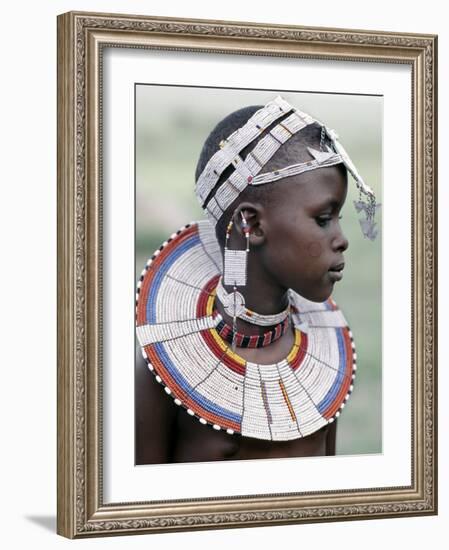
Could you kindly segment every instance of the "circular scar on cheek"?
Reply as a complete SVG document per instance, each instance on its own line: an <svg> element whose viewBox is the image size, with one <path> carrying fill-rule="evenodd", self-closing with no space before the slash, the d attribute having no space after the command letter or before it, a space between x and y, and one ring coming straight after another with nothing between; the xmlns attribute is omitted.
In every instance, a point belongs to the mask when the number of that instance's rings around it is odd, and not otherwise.
<svg viewBox="0 0 449 550"><path fill-rule="evenodd" d="M315 258L320 256L322 253L322 245L318 242L312 242L307 245L307 250L310 256Z"/></svg>

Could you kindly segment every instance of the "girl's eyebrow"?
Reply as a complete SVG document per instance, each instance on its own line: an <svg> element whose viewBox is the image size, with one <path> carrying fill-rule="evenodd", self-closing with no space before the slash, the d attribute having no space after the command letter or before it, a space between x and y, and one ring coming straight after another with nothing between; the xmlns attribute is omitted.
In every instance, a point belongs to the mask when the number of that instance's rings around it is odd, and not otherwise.
<svg viewBox="0 0 449 550"><path fill-rule="evenodd" d="M343 205L333 197L328 197L330 198L325 199L316 206L316 208L320 210L322 209L326 209L330 208L332 210L330 211L338 210Z"/></svg>

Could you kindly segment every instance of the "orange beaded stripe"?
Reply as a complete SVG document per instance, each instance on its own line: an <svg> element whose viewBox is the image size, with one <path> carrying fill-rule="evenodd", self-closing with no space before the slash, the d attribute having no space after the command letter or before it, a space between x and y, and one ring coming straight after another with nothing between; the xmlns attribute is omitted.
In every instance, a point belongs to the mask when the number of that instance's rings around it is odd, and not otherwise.
<svg viewBox="0 0 449 550"><path fill-rule="evenodd" d="M165 336L151 344L142 344L142 349L150 369L176 403L186 408L188 413L199 418L203 424L212 424L215 429L225 429L230 433L240 433L254 437L282 440L306 436L337 417L351 392L355 368L355 355L351 332L347 325L329 326L313 326L313 316L334 311L341 316L336 304L331 298L324 303L325 307L294 298L292 310L307 322L307 313L312 312L307 333L295 328L295 341L289 354L279 365L257 365L249 363L230 349L230 345L222 339L215 328L193 329L194 332L179 333L179 321L202 319L212 319L216 288L220 274L218 270L210 279L200 275L201 284L193 284L189 277L184 281L182 277L184 256L198 260L204 266L202 247L209 258L198 223L187 226L174 235L154 254L140 280L136 304L136 326L150 327L154 322L156 329L146 329L148 334L154 334L159 325L173 325L173 329L164 332ZM172 309L163 309L167 295L161 292L160 288L169 288L166 284L161 286L163 280L186 286L182 295L176 285L176 295L183 296L178 304L189 303L189 309L174 309L179 312L173 320L166 314ZM194 357L203 358L201 378L192 370ZM323 334L325 347L324 356L320 354L320 342ZM328 350L332 351L334 359L328 364ZM281 402L285 402L285 413L278 408ZM275 381L280 392L275 391L270 380ZM185 273L191 273L192 259ZM254 387L254 375L261 378ZM320 388L324 382L326 389L325 396ZM183 356L183 364L179 363L179 351ZM257 404L258 398L262 407L262 416ZM250 398L246 395L246 389L253 392ZM208 267L207 276L215 270ZM303 401L310 390L312 396ZM204 342L204 351L199 342Z"/></svg>

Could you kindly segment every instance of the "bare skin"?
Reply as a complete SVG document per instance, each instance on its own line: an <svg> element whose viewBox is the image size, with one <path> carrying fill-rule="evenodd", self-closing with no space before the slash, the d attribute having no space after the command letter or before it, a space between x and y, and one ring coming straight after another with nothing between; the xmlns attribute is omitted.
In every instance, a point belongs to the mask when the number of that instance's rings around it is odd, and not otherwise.
<svg viewBox="0 0 449 550"><path fill-rule="evenodd" d="M250 226L250 252L248 266L248 284L243 291L247 307L264 314L278 313L288 304L287 291L291 288L309 300L322 302L331 295L335 281L329 272L332 267L343 262L343 253L349 245L340 228L339 213L346 199L347 187L346 177L337 167L330 167L292 177L283 182L282 198L272 207L268 208L256 203L247 202L241 203L235 213L235 230L231 238L231 248L243 248L244 239L240 222L242 211ZM307 437L288 441L268 441L228 434L202 425L169 399L150 371L139 353L136 362L136 464L313 456L335 455L336 421ZM293 345L294 331L290 330L268 347L253 349L238 348L237 353L245 359L262 365L280 361L286 357ZM238 330L248 335L261 333L266 330L238 319ZM227 321L231 322L217 300L216 307Z"/></svg>
<svg viewBox="0 0 449 550"><path fill-rule="evenodd" d="M238 435L229 435L222 431L215 431L209 426L203 426L194 418L188 415L182 408L175 405L172 399L168 398L161 385L157 383L154 376L148 369L139 351L136 360L136 450L135 461L137 465L152 464L264 458L272 458L335 455L336 421L306 438L284 442L275 442L259 440Z"/></svg>

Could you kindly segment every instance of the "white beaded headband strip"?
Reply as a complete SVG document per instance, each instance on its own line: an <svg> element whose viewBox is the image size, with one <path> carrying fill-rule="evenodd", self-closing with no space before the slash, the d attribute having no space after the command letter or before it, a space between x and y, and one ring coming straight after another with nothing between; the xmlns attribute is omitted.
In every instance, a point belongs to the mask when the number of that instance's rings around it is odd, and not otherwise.
<svg viewBox="0 0 449 550"><path fill-rule="evenodd" d="M239 155L240 151L248 145L273 122L293 109L293 107L284 105L277 107L277 113L269 112L273 117L264 119L268 123L264 126L251 124L250 129L246 131L246 126L251 123L252 118L240 129L245 137L252 135L251 141L246 139L239 144L235 143L240 137L236 130L227 140L222 141L220 145L221 149L214 154L210 162L214 161L209 171L207 165L197 181L196 193L200 203L203 207L210 193L215 186L222 172L230 165L240 165L249 168L244 172L237 173L244 178L242 183L241 178L236 176L234 171L229 180L237 186L248 184L247 178L257 174L280 147L284 143L300 130L316 121L312 117L297 110L294 111L280 123L271 129L258 143L255 148L244 161ZM263 110L259 109L253 116Z"/></svg>
<svg viewBox="0 0 449 550"><path fill-rule="evenodd" d="M253 186L260 185L279 180L289 176L296 175L319 168L336 165L343 162L342 156L331 151L326 152L318 151L308 147L308 150L314 158L314 160L288 166L282 169L257 175L249 175L243 176L241 181L251 177L251 181L245 184ZM230 185L230 180L226 180L218 189L215 195L209 202L206 207L213 226L219 220L224 212L234 201L239 195L241 191L237 192L236 185ZM238 172L242 175L247 169L242 167L242 163L237 163L235 173Z"/></svg>
<svg viewBox="0 0 449 550"><path fill-rule="evenodd" d="M257 175L276 152L288 139L308 125L315 121L311 118L306 119L293 112L260 140L244 160L239 156L234 157L231 162L235 169L228 179L222 183L215 194L207 204L206 208L212 223L215 224L227 208L239 195L248 185L253 185L254 180ZM202 203L203 208L206 206Z"/></svg>
<svg viewBox="0 0 449 550"><path fill-rule="evenodd" d="M335 131L327 128L317 120L291 106L279 96L253 115L244 126L236 131L221 144L221 149L214 154L197 181L196 192L201 205L214 226L229 206L248 185L260 185L319 168L343 163L354 179L360 194L359 201L353 201L357 212L364 211L366 219L359 220L364 235L373 241L378 232L374 220L375 211L380 205L376 203L374 193L360 175L340 142ZM314 160L288 166L282 169L258 175L262 168L281 146L296 133L316 121L325 131L332 144L332 149L327 146L327 151L317 151L308 147L309 153L313 156ZM263 119L266 123L265 128L275 120L290 110L294 111L280 123L274 127L258 142L253 150L243 159L237 154L264 130L259 123ZM214 196L206 204L207 198L214 187L224 169L231 164L236 168L229 178L219 187ZM361 200L362 193L368 198L367 203ZM265 108L269 116L264 116Z"/></svg>
<svg viewBox="0 0 449 550"><path fill-rule="evenodd" d="M268 102L266 106L260 109L249 119L245 125L235 131L227 138L222 143L219 150L211 157L197 181L196 186L196 194L201 204L203 204L215 185L223 171L230 165L233 159L263 131L276 120L293 109L282 97L277 96L273 101Z"/></svg>

